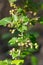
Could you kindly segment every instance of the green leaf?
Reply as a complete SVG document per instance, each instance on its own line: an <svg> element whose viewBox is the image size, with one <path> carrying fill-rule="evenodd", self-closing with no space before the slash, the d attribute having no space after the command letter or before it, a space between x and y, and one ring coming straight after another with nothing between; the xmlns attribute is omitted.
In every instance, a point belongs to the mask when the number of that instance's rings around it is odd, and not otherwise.
<svg viewBox="0 0 43 65"><path fill-rule="evenodd" d="M38 65L38 61L37 57L33 56L31 58L32 65Z"/></svg>
<svg viewBox="0 0 43 65"><path fill-rule="evenodd" d="M39 35L39 33L35 32L33 33L35 34L33 34L36 39Z"/></svg>
<svg viewBox="0 0 43 65"><path fill-rule="evenodd" d="M16 11L19 13L20 13L24 10L21 8L20 8Z"/></svg>
<svg viewBox="0 0 43 65"><path fill-rule="evenodd" d="M28 55L29 55L30 52L27 51L29 50L25 51L25 50L21 52L20 58L22 58L22 59L26 57Z"/></svg>
<svg viewBox="0 0 43 65"><path fill-rule="evenodd" d="M10 39L8 43L11 45L17 44L16 43L17 38L16 37L12 37L14 38Z"/></svg>
<svg viewBox="0 0 43 65"><path fill-rule="evenodd" d="M16 51L12 53L12 58L17 58L18 56L18 52Z"/></svg>
<svg viewBox="0 0 43 65"><path fill-rule="evenodd" d="M19 65L20 63L24 63L24 60L14 60L10 63L12 64Z"/></svg>
<svg viewBox="0 0 43 65"><path fill-rule="evenodd" d="M11 65L11 60L10 60L4 59L6 60L0 60L0 65Z"/></svg>
<svg viewBox="0 0 43 65"><path fill-rule="evenodd" d="M18 29L18 31L23 32L27 30L27 26L23 25Z"/></svg>
<svg viewBox="0 0 43 65"><path fill-rule="evenodd" d="M29 20L30 19L26 16L22 16L22 21L24 22L28 22Z"/></svg>
<svg viewBox="0 0 43 65"><path fill-rule="evenodd" d="M0 61L0 65L8 65L8 63L4 61Z"/></svg>
<svg viewBox="0 0 43 65"><path fill-rule="evenodd" d="M28 20L27 22L23 23L23 25L27 25L28 24Z"/></svg>
<svg viewBox="0 0 43 65"><path fill-rule="evenodd" d="M17 1L18 0L9 0L10 3L13 3Z"/></svg>
<svg viewBox="0 0 43 65"><path fill-rule="evenodd" d="M36 39L39 35L39 33L37 32L32 32L31 30L30 34L34 36Z"/></svg>
<svg viewBox="0 0 43 65"><path fill-rule="evenodd" d="M7 24L11 22L11 17L7 17L0 20L0 25L6 26Z"/></svg>
<svg viewBox="0 0 43 65"><path fill-rule="evenodd" d="M23 37L18 37L18 41L21 42L23 41Z"/></svg>
<svg viewBox="0 0 43 65"><path fill-rule="evenodd" d="M12 17L15 24L18 20L18 16L16 15L12 15Z"/></svg>
<svg viewBox="0 0 43 65"><path fill-rule="evenodd" d="M29 48L28 47L28 52L33 53L37 51L36 49L32 48L33 49Z"/></svg>

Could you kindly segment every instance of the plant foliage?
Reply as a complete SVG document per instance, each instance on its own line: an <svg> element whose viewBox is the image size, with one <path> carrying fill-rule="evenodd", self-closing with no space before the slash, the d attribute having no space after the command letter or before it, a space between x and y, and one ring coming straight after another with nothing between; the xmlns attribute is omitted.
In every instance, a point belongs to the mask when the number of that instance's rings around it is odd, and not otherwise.
<svg viewBox="0 0 43 65"><path fill-rule="evenodd" d="M39 46L36 40L37 36L38 38L38 33L36 32L32 32L31 29L39 19L40 24L41 23L43 23L43 17L41 18L36 16L37 14L37 12L40 6L38 6L40 5L36 3L31 0L27 0L24 2L22 3L24 3L23 7L20 7L15 4L16 0L9 0L11 8L14 8L9 11L9 12L11 16L9 17L4 18L1 20L0 21L0 25L4 26L5 28L6 26L11 29L8 31L11 33L12 37L8 42L8 45L14 47L9 51L8 52L12 57L13 61L9 62L7 61L9 60L1 61L0 60L1 65L4 65L2 64L6 65L22 65L18 63L23 63L24 62L24 58L28 55L33 55L33 53L37 52L39 50ZM31 58L32 62L32 65L37 65L37 61L36 57L32 56ZM30 18L27 14L28 11L30 14L33 14L32 18L31 16ZM3 38L7 38L5 37L7 36L3 37ZM6 62L5 63L5 61L6 61ZM2 62L3 62L4 63L2 63Z"/></svg>

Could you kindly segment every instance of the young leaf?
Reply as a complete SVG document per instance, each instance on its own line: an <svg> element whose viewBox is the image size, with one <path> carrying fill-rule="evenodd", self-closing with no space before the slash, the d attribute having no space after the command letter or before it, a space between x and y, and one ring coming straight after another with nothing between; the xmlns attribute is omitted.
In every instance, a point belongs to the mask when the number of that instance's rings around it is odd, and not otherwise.
<svg viewBox="0 0 43 65"><path fill-rule="evenodd" d="M18 31L23 32L27 30L27 26L23 25L18 29Z"/></svg>
<svg viewBox="0 0 43 65"><path fill-rule="evenodd" d="M24 60L14 60L10 63L12 64L19 65L20 63L24 63Z"/></svg>
<svg viewBox="0 0 43 65"><path fill-rule="evenodd" d="M13 3L17 1L18 0L9 0L10 3Z"/></svg>
<svg viewBox="0 0 43 65"><path fill-rule="evenodd" d="M29 20L30 19L26 16L22 16L22 21L24 22L28 22Z"/></svg>
<svg viewBox="0 0 43 65"><path fill-rule="evenodd" d="M11 45L17 44L16 43L17 38L15 37L14 36L11 40L10 39L8 43Z"/></svg>
<svg viewBox="0 0 43 65"><path fill-rule="evenodd" d="M14 23L18 21L18 16L16 15L12 15L12 16Z"/></svg>
<svg viewBox="0 0 43 65"><path fill-rule="evenodd" d="M7 24L11 22L11 17L7 17L0 20L0 25L6 26Z"/></svg>
<svg viewBox="0 0 43 65"><path fill-rule="evenodd" d="M24 10L21 8L20 8L16 11L19 13L20 13Z"/></svg>

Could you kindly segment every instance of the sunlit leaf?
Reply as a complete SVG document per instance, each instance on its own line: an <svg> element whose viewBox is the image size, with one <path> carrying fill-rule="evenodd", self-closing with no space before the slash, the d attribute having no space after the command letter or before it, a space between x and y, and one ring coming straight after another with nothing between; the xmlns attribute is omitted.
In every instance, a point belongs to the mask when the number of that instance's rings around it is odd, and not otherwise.
<svg viewBox="0 0 43 65"><path fill-rule="evenodd" d="M0 20L0 25L6 26L7 24L11 22L11 17L7 17Z"/></svg>
<svg viewBox="0 0 43 65"><path fill-rule="evenodd" d="M2 61L0 61L0 65L8 65L6 62Z"/></svg>
<svg viewBox="0 0 43 65"><path fill-rule="evenodd" d="M28 22L29 20L30 19L26 16L22 16L22 21L24 22Z"/></svg>
<svg viewBox="0 0 43 65"><path fill-rule="evenodd" d="M20 7L17 12L20 13L23 11L22 7L21 9Z"/></svg>
<svg viewBox="0 0 43 65"><path fill-rule="evenodd" d="M12 45L14 45L16 42L17 38L15 37L13 37L13 38L9 40L9 44Z"/></svg>
<svg viewBox="0 0 43 65"><path fill-rule="evenodd" d="M23 25L18 29L20 32L23 32L27 30L27 26Z"/></svg>
<svg viewBox="0 0 43 65"><path fill-rule="evenodd" d="M17 15L13 15L12 17L15 24L18 20L18 16Z"/></svg>
<svg viewBox="0 0 43 65"><path fill-rule="evenodd" d="M17 1L18 0L9 0L10 3L13 3Z"/></svg>
<svg viewBox="0 0 43 65"><path fill-rule="evenodd" d="M24 63L24 60L14 60L10 63L12 64L19 65L20 63Z"/></svg>

